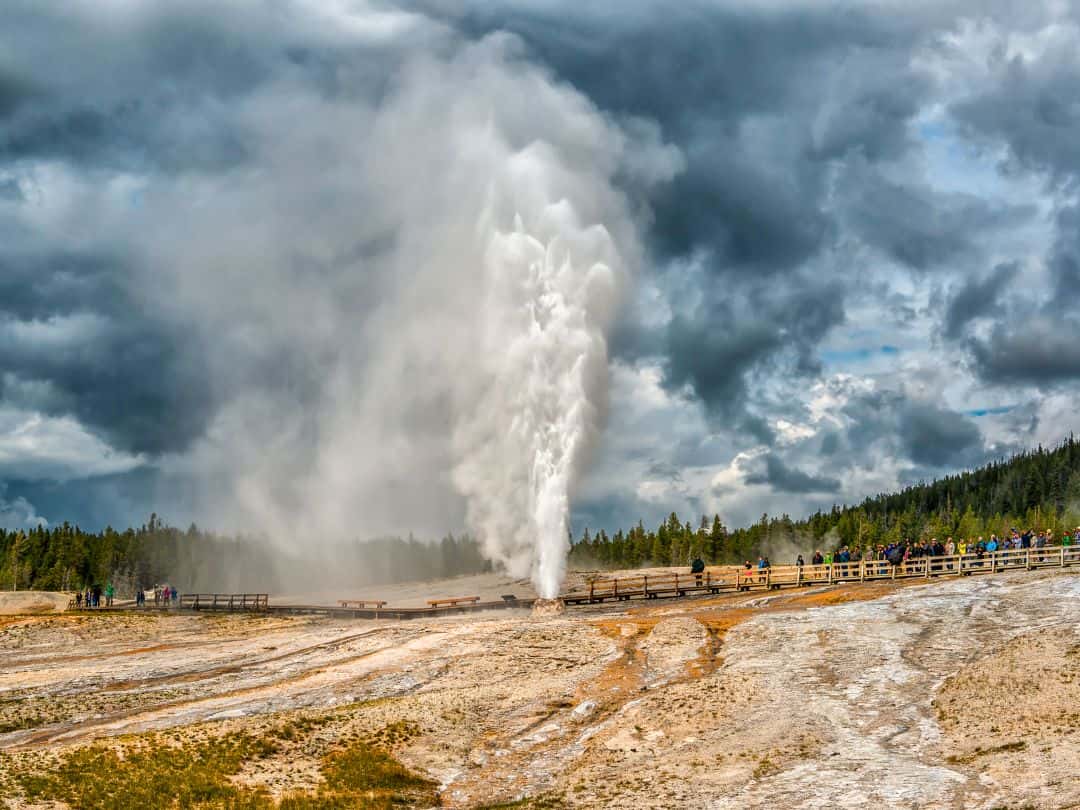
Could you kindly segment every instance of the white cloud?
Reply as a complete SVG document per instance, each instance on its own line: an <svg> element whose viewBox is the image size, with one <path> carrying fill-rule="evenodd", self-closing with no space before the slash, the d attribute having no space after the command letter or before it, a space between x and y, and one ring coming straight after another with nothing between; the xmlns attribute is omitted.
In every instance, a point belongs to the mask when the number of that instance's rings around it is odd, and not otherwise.
<svg viewBox="0 0 1080 810"><path fill-rule="evenodd" d="M43 480L64 480L129 471L145 462L141 456L117 452L71 417L53 417L9 407L0 407L0 479Z"/></svg>

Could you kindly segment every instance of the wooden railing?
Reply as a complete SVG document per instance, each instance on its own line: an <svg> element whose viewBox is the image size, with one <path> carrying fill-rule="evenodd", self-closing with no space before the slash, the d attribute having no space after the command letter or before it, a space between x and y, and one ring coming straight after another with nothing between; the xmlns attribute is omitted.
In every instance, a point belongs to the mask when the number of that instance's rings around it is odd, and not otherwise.
<svg viewBox="0 0 1080 810"><path fill-rule="evenodd" d="M265 610L268 605L268 594L264 593L258 594L212 594L180 594L180 607L199 610L236 611L256 611Z"/></svg>
<svg viewBox="0 0 1080 810"><path fill-rule="evenodd" d="M635 597L683 596L692 593L718 593L731 590L772 589L820 584L953 576L1080 565L1080 546L1055 546L946 556L911 558L897 565L884 560L864 560L856 562L835 562L829 565L780 566L748 569L736 566L710 567L700 574L683 571L672 571L615 578L601 577L589 581L587 590L564 594L562 598L569 603L598 602L610 599L625 600Z"/></svg>

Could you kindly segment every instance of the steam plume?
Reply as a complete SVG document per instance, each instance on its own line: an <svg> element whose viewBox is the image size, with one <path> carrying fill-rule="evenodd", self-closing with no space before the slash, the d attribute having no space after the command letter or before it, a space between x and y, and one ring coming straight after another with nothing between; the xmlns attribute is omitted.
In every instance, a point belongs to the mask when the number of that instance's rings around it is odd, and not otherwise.
<svg viewBox="0 0 1080 810"><path fill-rule="evenodd" d="M671 177L681 166L678 152L661 144L655 128L606 120L587 100L526 60L516 39L498 35L470 45L454 44L445 56L405 59L377 98L324 98L283 82L251 100L238 116L256 133L262 170L239 177L195 179L176 196L148 199L146 207L154 223L147 248L172 271L168 314L192 324L213 347L211 368L223 401L213 428L196 452L173 463L196 466L212 483L220 522L253 525L282 543L318 551L323 538L351 538L411 531L433 534L464 523L477 534L487 555L517 575L531 575L542 596L555 595L563 573L568 515L574 488L606 410L607 362L605 337L622 289L642 260L638 232L643 211L628 194Z"/></svg>

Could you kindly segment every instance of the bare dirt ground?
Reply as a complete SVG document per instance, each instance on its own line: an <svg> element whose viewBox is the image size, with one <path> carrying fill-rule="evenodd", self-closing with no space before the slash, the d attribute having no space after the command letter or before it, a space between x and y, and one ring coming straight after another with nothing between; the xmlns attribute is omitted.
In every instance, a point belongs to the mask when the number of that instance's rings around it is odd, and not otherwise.
<svg viewBox="0 0 1080 810"><path fill-rule="evenodd" d="M35 591L20 591L18 592L0 592L0 616L53 613L66 610L69 599L68 595L59 593Z"/></svg>
<svg viewBox="0 0 1080 810"><path fill-rule="evenodd" d="M523 610L396 623L287 618L59 614L0 618L0 806L28 807L13 774L49 769L58 758L95 740L110 745L159 730L175 741L241 731L257 735L296 721L304 730L271 755L247 762L235 779L278 796L316 786L325 754L349 738L381 739L402 764L437 781L442 806L470 809L535 796L562 807L727 808L1068 808L1080 803L1080 575L1042 571L910 585L882 583L573 609L560 617L537 620Z"/></svg>

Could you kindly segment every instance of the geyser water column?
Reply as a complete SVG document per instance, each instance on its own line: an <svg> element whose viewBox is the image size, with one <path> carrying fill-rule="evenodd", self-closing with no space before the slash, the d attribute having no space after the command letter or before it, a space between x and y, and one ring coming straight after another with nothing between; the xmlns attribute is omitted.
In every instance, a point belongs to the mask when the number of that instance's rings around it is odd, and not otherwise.
<svg viewBox="0 0 1080 810"><path fill-rule="evenodd" d="M482 346L477 346L489 380L471 417L460 422L454 440L462 460L454 471L454 481L467 499L467 518L490 557L503 563L514 576L530 575L541 598L556 598L563 580L569 540L569 510L574 486L605 409L608 368L605 333L614 308L621 268L618 253L605 227L581 224L570 201L562 200L543 207L533 223L515 215L512 230L492 230L485 253L485 297L477 302Z"/></svg>

